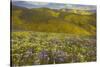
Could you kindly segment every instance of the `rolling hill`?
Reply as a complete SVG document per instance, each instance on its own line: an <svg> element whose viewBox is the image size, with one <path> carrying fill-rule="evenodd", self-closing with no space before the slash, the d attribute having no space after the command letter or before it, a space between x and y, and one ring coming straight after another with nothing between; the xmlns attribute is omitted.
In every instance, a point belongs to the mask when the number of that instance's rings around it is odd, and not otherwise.
<svg viewBox="0 0 100 67"><path fill-rule="evenodd" d="M95 35L96 33L96 13L91 11L82 10L68 9L64 9L66 10L62 9L58 10L59 9L52 9L44 7L42 8L35 8L29 9L27 8L14 5L12 5L12 25L13 29L11 30L16 31L16 30L19 31L17 30L32 31L47 32L67 33L68 34L84 35Z"/></svg>

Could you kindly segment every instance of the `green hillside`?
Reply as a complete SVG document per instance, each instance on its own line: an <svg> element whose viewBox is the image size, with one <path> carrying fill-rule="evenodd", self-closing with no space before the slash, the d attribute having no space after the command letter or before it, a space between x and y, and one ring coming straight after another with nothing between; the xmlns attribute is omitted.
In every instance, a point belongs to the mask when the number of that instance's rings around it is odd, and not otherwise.
<svg viewBox="0 0 100 67"><path fill-rule="evenodd" d="M77 14L71 11L71 13L66 10L67 11L57 10L46 8L36 8L30 9L14 6L13 5L12 12L12 23L13 31L19 30L30 31L48 32L65 33L69 34L84 35L95 35L96 31L96 14L94 13L90 13L88 16L88 14L83 15L83 13ZM84 12L86 11L81 11ZM79 10L78 11L79 13Z"/></svg>

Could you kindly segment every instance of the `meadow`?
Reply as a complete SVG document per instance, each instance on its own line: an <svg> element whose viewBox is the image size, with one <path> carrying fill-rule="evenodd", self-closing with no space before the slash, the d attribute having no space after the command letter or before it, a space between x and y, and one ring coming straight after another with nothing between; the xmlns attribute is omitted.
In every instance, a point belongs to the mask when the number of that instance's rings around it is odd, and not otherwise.
<svg viewBox="0 0 100 67"><path fill-rule="evenodd" d="M92 36L82 36L63 33L53 33L41 32L25 31L19 31L15 32L17 31L13 32L12 33L12 38L11 40L12 44L11 48L12 46L11 52L12 50L12 56L11 54L12 61L12 65L15 66L31 65L35 65L50 64L55 64L66 63L87 62L96 61L96 38Z"/></svg>

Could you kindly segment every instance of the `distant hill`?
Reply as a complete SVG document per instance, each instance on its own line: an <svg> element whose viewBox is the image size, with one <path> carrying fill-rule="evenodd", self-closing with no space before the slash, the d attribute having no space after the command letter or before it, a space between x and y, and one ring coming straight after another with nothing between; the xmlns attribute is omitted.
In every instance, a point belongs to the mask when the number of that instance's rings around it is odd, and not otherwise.
<svg viewBox="0 0 100 67"><path fill-rule="evenodd" d="M95 14L96 11L94 10L85 10L73 9L60 9L61 11L66 12L66 11L70 13L80 14L79 15L81 14L82 15L90 15Z"/></svg>
<svg viewBox="0 0 100 67"><path fill-rule="evenodd" d="M29 9L36 8L41 8L42 7L54 9L73 9L86 10L90 10L91 11L96 10L96 6L94 5L89 5L75 4L70 4L58 3L44 2L40 2L26 1L19 1L13 0L15 1L12 0L12 2L11 0L12 4L17 6L29 8Z"/></svg>
<svg viewBox="0 0 100 67"><path fill-rule="evenodd" d="M66 9L66 10L61 9L59 10L47 8L46 7L42 8L34 8L30 9L23 7L12 5L13 6L12 9L12 23L13 31L16 30L34 31L47 32L54 32L61 33L59 32L71 34L82 35L95 35L96 31L96 14L95 12L91 12L83 10L77 10L71 9L73 10L69 9L71 10Z"/></svg>

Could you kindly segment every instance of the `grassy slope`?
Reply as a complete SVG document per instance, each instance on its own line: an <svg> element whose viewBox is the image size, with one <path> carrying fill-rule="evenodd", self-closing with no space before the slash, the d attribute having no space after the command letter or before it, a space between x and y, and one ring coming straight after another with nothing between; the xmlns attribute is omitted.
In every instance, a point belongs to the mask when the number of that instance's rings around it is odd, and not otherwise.
<svg viewBox="0 0 100 67"><path fill-rule="evenodd" d="M12 22L13 30L24 30L33 31L48 32L57 32L57 33L61 32L70 34L83 35L95 35L96 27L96 23L95 14L91 15L82 15L71 13L61 11L61 10L59 11L46 8L42 8L30 9L16 7L14 6L12 13Z"/></svg>

